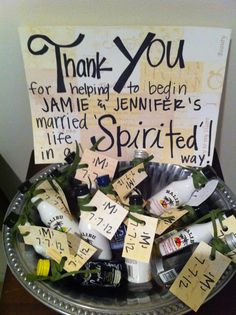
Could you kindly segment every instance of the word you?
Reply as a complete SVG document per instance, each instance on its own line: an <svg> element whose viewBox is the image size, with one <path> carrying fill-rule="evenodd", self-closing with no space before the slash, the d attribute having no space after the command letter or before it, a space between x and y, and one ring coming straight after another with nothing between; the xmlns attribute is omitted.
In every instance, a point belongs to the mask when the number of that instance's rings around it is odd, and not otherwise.
<svg viewBox="0 0 236 315"><path fill-rule="evenodd" d="M64 77L89 77L99 79L101 79L103 73L113 71L113 68L107 65L107 59L105 56L101 56L100 52L95 52L94 57L87 57L76 60L67 56L67 52L63 54L61 50L69 49L80 45L85 39L85 34L79 34L75 41L67 45L55 43L52 39L45 35L41 34L34 34L29 37L27 44L29 52L34 55L43 55L48 52L50 46L54 49L55 53L57 76L57 93L65 93L66 89ZM149 32L147 34L134 56L131 55L121 38L118 36L112 41L123 55L129 62L127 66L120 75L113 88L116 92L120 93L145 51L146 54L146 61L150 67L155 68L161 65L165 61L168 68L173 68L178 64L179 68L184 68L185 66L183 55L184 41L183 39L179 40L179 44L177 50L175 59L173 56L173 52L172 41L166 41L156 37L156 34ZM40 40L44 43L41 49L36 50L32 47L35 40Z"/></svg>

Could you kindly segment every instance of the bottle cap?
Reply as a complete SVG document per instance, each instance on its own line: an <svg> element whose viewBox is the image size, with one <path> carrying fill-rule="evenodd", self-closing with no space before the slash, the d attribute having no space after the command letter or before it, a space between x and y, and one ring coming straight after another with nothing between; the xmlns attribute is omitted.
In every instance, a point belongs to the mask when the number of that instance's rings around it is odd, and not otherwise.
<svg viewBox="0 0 236 315"><path fill-rule="evenodd" d="M131 195L129 198L129 204L132 205L142 205L143 203L143 199L141 195Z"/></svg>
<svg viewBox="0 0 236 315"><path fill-rule="evenodd" d="M103 176L99 176L96 178L98 186L104 187L108 185L109 185L110 181L110 179L109 175L101 175Z"/></svg>
<svg viewBox="0 0 236 315"><path fill-rule="evenodd" d="M212 167L208 165L205 167L201 169L203 170L201 170L205 177L208 179L216 178L217 176L217 174L213 168L214 167Z"/></svg>
<svg viewBox="0 0 236 315"><path fill-rule="evenodd" d="M47 276L49 275L50 267L50 260L48 259L39 259L37 264L36 273L37 276Z"/></svg>
<svg viewBox="0 0 236 315"><path fill-rule="evenodd" d="M134 151L134 158L138 158L143 159L147 158L149 156L148 152L144 149L137 149L135 150Z"/></svg>
<svg viewBox="0 0 236 315"><path fill-rule="evenodd" d="M74 188L75 194L78 197L88 195L90 192L87 184L82 184L78 185Z"/></svg>
<svg viewBox="0 0 236 315"><path fill-rule="evenodd" d="M18 190L23 194L24 194L31 188L32 184L28 179L27 181L26 181L19 185Z"/></svg>
<svg viewBox="0 0 236 315"><path fill-rule="evenodd" d="M234 233L229 233L231 234L226 234L223 239L226 244L227 244L230 249L231 250L232 250L236 249L236 237Z"/></svg>
<svg viewBox="0 0 236 315"><path fill-rule="evenodd" d="M69 164L72 164L74 160L76 153L75 152L71 152L70 154L66 156L64 160Z"/></svg>
<svg viewBox="0 0 236 315"><path fill-rule="evenodd" d="M82 181L73 177L73 178L70 179L70 182L73 187L74 185L74 187L82 184Z"/></svg>
<svg viewBox="0 0 236 315"><path fill-rule="evenodd" d="M14 212L11 212L6 218L3 223L9 227L10 228L14 227L14 226L18 220L19 219L19 215Z"/></svg>

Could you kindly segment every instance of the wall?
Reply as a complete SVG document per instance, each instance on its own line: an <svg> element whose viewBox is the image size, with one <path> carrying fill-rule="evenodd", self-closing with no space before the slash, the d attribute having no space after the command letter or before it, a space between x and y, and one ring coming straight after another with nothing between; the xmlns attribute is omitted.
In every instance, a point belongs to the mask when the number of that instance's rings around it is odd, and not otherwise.
<svg viewBox="0 0 236 315"><path fill-rule="evenodd" d="M32 25L153 25L207 26L232 28L232 39L221 109L219 119L216 145L219 155L226 183L236 194L236 173L235 169L236 141L236 126L235 122L236 112L235 100L236 96L235 82L236 78L236 61L235 57L236 51L236 1L210 0L206 1L178 0L145 0L121 0L117 1L107 0L89 0L85 1L53 0L49 1L41 0L1 0L0 7L0 37L1 41L0 60L1 69L0 74L0 107L1 111L0 122L0 147L1 153L22 180L25 176L30 155L33 145L29 102L17 30L17 26Z"/></svg>

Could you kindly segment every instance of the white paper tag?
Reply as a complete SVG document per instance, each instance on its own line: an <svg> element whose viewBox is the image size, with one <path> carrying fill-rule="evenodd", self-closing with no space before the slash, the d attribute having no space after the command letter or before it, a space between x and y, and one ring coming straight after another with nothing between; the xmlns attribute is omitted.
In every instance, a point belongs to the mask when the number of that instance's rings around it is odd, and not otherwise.
<svg viewBox="0 0 236 315"><path fill-rule="evenodd" d="M167 229L189 211L185 210L181 210L174 208L165 212L159 216L163 219L159 219L158 222L156 232L156 234L160 235L167 230ZM169 218L171 219L168 219Z"/></svg>
<svg viewBox="0 0 236 315"><path fill-rule="evenodd" d="M208 198L211 196L211 195L215 190L217 186L219 181L217 179L213 179L213 180L208 181L206 185L202 188L200 190L196 190L191 197L187 203L187 205L189 205L193 207L199 206L202 203Z"/></svg>
<svg viewBox="0 0 236 315"><path fill-rule="evenodd" d="M130 218L128 219L128 223L124 246L122 254L122 257L133 259L144 262L148 263L150 259L152 249L156 230L157 222L158 220L155 218L139 214L133 213L132 214L134 217L145 222L145 224L139 223Z"/></svg>
<svg viewBox="0 0 236 315"><path fill-rule="evenodd" d="M170 292L176 296L187 305L196 312L203 303L214 287L230 263L232 261L227 257L216 251L215 261L210 259L211 247L204 242L200 242L200 243L176 279L170 288Z"/></svg>
<svg viewBox="0 0 236 315"><path fill-rule="evenodd" d="M112 200L105 194L98 190L91 200L88 205L93 206L98 209L89 213L85 218L86 221L93 226L94 230L95 229L107 238L108 238L110 241L129 212L119 204Z"/></svg>
<svg viewBox="0 0 236 315"><path fill-rule="evenodd" d="M87 183L87 184L94 183L96 178L103 175L109 175L111 179L113 177L117 166L118 160L109 157L98 152L96 152L86 149L84 152L83 156L82 156L80 164L88 164L88 167L82 169L78 169L76 172L75 178Z"/></svg>
<svg viewBox="0 0 236 315"><path fill-rule="evenodd" d="M97 249L82 239L75 235L71 236L76 239L77 237L77 242L78 246L77 250L78 251L73 254L70 253L66 255L62 254L58 251L52 248L48 249L47 254L49 256L53 259L59 264L62 258L62 257L66 256L67 260L65 261L64 268L67 272L71 272L80 270L83 265L93 256ZM73 248L71 252L74 252Z"/></svg>
<svg viewBox="0 0 236 315"><path fill-rule="evenodd" d="M115 181L112 185L114 189L115 190L122 201L125 201L127 195L140 183L147 177L147 174L144 169L144 164L140 163L127 172L122 176Z"/></svg>
<svg viewBox="0 0 236 315"><path fill-rule="evenodd" d="M37 245L42 246L47 252L47 249L52 248L56 250L61 254L64 255L68 255L69 253L69 248L67 240L67 234L50 228L45 227L28 225L23 225L25 226L19 226L20 233L23 234L23 237L25 244L30 245Z"/></svg>
<svg viewBox="0 0 236 315"><path fill-rule="evenodd" d="M48 181L47 179L37 186L37 189L44 189L45 191L46 192L36 195L39 196L42 200L46 201L53 206L54 206L60 210L69 218L71 218L71 215L68 205L66 206L63 201L62 198L59 193L56 192ZM56 185L56 189L57 187L59 185Z"/></svg>

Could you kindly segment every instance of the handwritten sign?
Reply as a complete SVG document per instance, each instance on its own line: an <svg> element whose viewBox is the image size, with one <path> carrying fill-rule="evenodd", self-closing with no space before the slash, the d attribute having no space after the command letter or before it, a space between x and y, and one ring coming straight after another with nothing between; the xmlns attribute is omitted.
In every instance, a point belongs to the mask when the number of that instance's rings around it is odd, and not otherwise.
<svg viewBox="0 0 236 315"><path fill-rule="evenodd" d="M71 218L71 214L67 203L66 201L66 205L64 202L66 198L65 199L64 193L60 190L57 191L59 192L56 192L47 179L37 186L37 189L41 189L45 190L45 192L37 195L38 196L43 200L47 201L50 204L61 210L63 213L65 215L70 218ZM58 187L57 183L54 180L54 184L56 183L57 186L55 187ZM59 193L60 191L60 195Z"/></svg>
<svg viewBox="0 0 236 315"><path fill-rule="evenodd" d="M170 292L171 292L192 309L196 312L203 303L214 287L226 269L229 265L231 261L229 258L217 252L215 260L212 260L209 258L211 253L211 247L205 243L201 242L180 273L170 288Z"/></svg>
<svg viewBox="0 0 236 315"><path fill-rule="evenodd" d="M125 201L125 196L126 196L140 183L147 177L147 174L144 169L144 164L142 163L134 167L119 178L112 184L113 187L122 201Z"/></svg>
<svg viewBox="0 0 236 315"><path fill-rule="evenodd" d="M108 174L112 179L113 177L117 166L118 160L109 157L101 154L97 152L94 152L90 150L85 150L81 160L81 164L88 164L88 167L87 167L83 169L78 169L75 176L76 178L89 184L94 182L96 178L96 177Z"/></svg>
<svg viewBox="0 0 236 315"><path fill-rule="evenodd" d="M97 208L97 210L90 213L84 217L87 222L91 224L95 229L103 235L110 240L112 239L121 224L129 212L119 204L109 198L109 197L98 190L88 205L93 206Z"/></svg>
<svg viewBox="0 0 236 315"><path fill-rule="evenodd" d="M100 151L120 160L131 160L135 149L142 148L153 154L158 162L204 166L212 162L219 109L231 30L222 28L149 26L103 27L88 26L34 27L19 28L21 44L31 108L36 163L52 163L61 162L70 151L75 149L75 140L81 142L83 148L88 148L103 135L106 139L97 147Z"/></svg>
<svg viewBox="0 0 236 315"><path fill-rule="evenodd" d="M148 263L150 259L156 228L157 224L157 220L158 219L139 214L132 213L135 217L144 222L144 224L135 221L129 218L128 220L127 233L126 231L125 241L123 249L122 256L123 257L140 261Z"/></svg>
<svg viewBox="0 0 236 315"><path fill-rule="evenodd" d="M174 223L178 220L189 211L185 210L173 209L169 209L171 210L164 212L160 217L163 219L158 220L157 228L156 230L156 234L160 235L164 232Z"/></svg>

